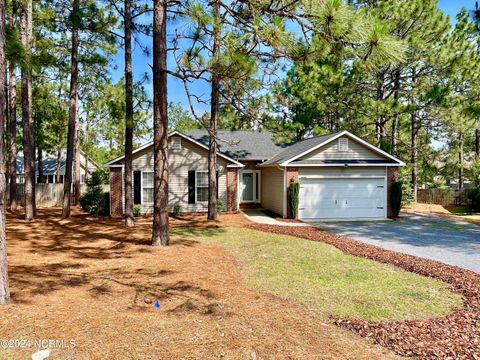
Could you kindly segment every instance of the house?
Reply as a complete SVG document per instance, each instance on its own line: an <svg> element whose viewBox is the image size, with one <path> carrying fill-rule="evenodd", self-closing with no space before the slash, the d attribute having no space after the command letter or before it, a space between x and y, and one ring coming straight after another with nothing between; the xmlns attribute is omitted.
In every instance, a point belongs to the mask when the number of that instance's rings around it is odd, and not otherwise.
<svg viewBox="0 0 480 360"><path fill-rule="evenodd" d="M405 165L402 161L346 131L308 139L292 144L275 144L271 133L254 131L233 131L219 130L218 179L218 195L224 210L235 211L244 206L257 205L286 217L289 211L287 198L288 188L291 178L300 183L299 202L299 218L305 220L336 218L385 218L390 215L389 192L390 184L396 177L397 169ZM185 212L199 212L207 210L208 190L208 135L206 131L196 130L184 133L176 131L169 134L169 200L170 212L176 204ZM150 213L153 209L153 144L149 143L135 150L133 155L134 203L140 205L142 213ZM111 216L122 216L124 187L123 178L123 156L106 163L110 171Z"/></svg>
<svg viewBox="0 0 480 360"><path fill-rule="evenodd" d="M59 159L57 155L45 154L45 155L42 161L43 179L39 179L38 162L35 162L36 183L57 183L57 171L59 171L59 183L63 183L64 179L66 159L66 150L61 150ZM88 175L101 168L96 163L85 155L83 151L80 151L80 174L81 176L80 183L85 184ZM19 152L16 157L17 184L23 184L25 180L24 175L24 166L23 153Z"/></svg>

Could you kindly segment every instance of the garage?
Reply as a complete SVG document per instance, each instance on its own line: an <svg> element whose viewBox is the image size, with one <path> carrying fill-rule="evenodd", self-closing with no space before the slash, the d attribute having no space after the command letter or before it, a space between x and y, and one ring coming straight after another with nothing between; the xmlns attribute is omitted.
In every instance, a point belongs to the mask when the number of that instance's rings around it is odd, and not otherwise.
<svg viewBox="0 0 480 360"><path fill-rule="evenodd" d="M360 176L363 174L357 174L353 171L344 171L343 177L334 177L323 174L321 170L317 171L310 171L306 174L300 175L299 208L299 218L305 220L312 219L345 219L386 218L386 180L385 175L376 177L375 174L381 173L385 174L385 169L373 172L368 176Z"/></svg>

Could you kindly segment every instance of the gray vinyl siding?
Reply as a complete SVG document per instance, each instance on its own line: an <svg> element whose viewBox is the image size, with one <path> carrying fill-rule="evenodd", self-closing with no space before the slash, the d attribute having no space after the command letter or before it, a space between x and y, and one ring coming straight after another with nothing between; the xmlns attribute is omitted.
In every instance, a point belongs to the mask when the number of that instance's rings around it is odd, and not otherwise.
<svg viewBox="0 0 480 360"><path fill-rule="evenodd" d="M382 160L386 159L386 158L363 145L350 138L346 137L341 138L348 138L348 151L342 152L338 151L338 139L333 140L333 141L306 155L298 160Z"/></svg>
<svg viewBox="0 0 480 360"><path fill-rule="evenodd" d="M261 204L263 208L268 209L278 214L283 216L284 208L284 199L285 195L284 188L284 171L279 169L275 167L265 167L261 169Z"/></svg>
<svg viewBox="0 0 480 360"><path fill-rule="evenodd" d="M188 204L188 171L191 170L208 172L208 151L204 149L196 144L181 137L181 149L177 150L169 149L169 211L173 211L174 206L178 203L181 207L183 212L202 212L207 211L207 202ZM153 172L153 147L149 147L133 155L133 171L149 172ZM227 198L227 161L219 157L217 159L217 167L219 174L219 199L222 199L225 207ZM153 204L141 203L141 213L153 213Z"/></svg>
<svg viewBox="0 0 480 360"><path fill-rule="evenodd" d="M299 172L299 176L300 180L303 178L362 178L369 177L373 178L384 177L386 176L386 167L347 167L349 168L341 167L309 167L307 168L300 168Z"/></svg>

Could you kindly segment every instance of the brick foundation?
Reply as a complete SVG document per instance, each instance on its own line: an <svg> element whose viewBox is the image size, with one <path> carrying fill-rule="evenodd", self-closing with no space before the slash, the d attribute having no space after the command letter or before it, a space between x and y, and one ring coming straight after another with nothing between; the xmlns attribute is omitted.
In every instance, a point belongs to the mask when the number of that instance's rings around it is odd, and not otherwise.
<svg viewBox="0 0 480 360"><path fill-rule="evenodd" d="M238 168L228 168L227 171L227 211L237 211L238 209Z"/></svg>
<svg viewBox="0 0 480 360"><path fill-rule="evenodd" d="M398 181L398 168L396 167L387 167L387 217L391 218L393 215L392 207L390 197L391 199L391 184L394 182Z"/></svg>
<svg viewBox="0 0 480 360"><path fill-rule="evenodd" d="M111 167L110 170L110 213L111 217L123 217L123 206L122 199L123 195L122 188L123 188L122 183L122 174L123 168L119 167Z"/></svg>
<svg viewBox="0 0 480 360"><path fill-rule="evenodd" d="M288 200L289 198L289 186L290 182L292 179L296 182L300 181L299 180L299 168L297 167L287 167L286 170L286 191L285 193L287 197L286 199L287 203L287 213L283 215L285 216L283 217L291 218L293 217L292 213L292 209L290 208Z"/></svg>

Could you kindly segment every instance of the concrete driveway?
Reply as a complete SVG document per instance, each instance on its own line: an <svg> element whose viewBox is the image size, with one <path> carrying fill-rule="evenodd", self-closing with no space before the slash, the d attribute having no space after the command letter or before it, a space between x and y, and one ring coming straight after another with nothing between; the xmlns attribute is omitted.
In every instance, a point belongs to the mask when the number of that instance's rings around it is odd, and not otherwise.
<svg viewBox="0 0 480 360"><path fill-rule="evenodd" d="M436 216L413 213L403 213L403 219L399 221L343 221L314 223L320 228L370 244L391 250L421 257L440 261L444 263L454 265L480 273L480 226Z"/></svg>

